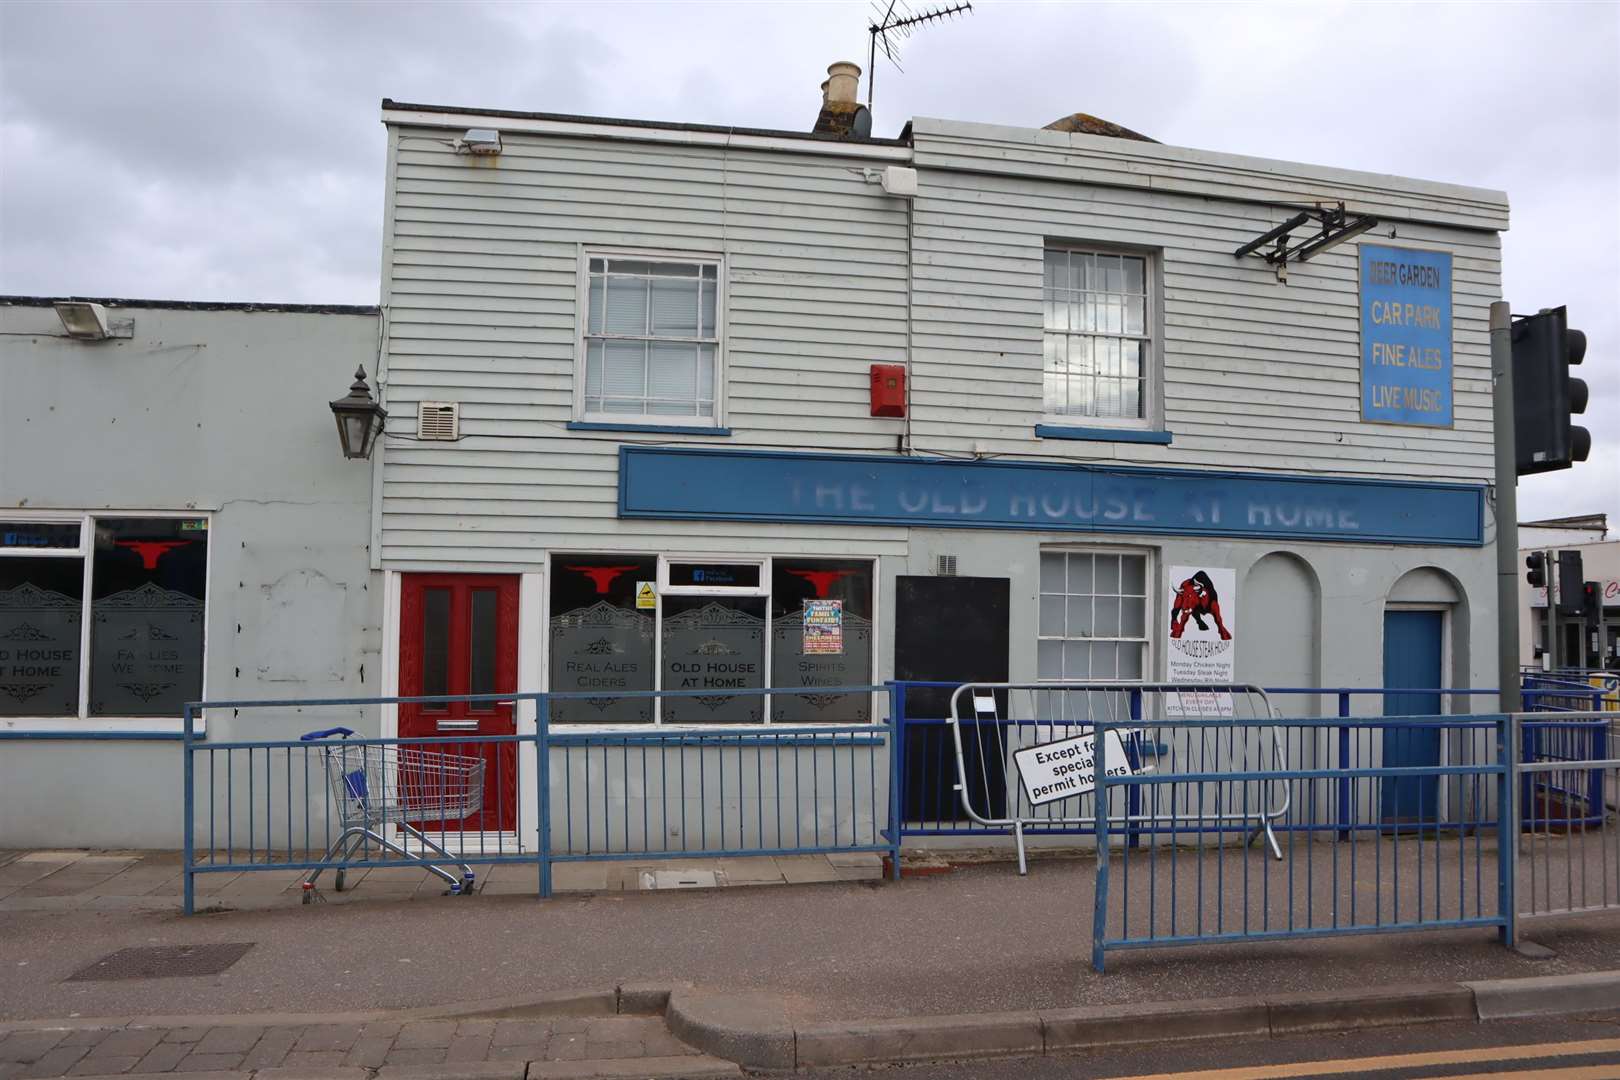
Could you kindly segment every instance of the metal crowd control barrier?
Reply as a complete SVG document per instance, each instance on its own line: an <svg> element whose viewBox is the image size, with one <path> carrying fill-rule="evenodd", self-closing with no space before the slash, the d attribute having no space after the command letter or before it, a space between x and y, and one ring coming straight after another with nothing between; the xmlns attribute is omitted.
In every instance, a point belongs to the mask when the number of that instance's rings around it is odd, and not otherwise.
<svg viewBox="0 0 1620 1080"><path fill-rule="evenodd" d="M948 694L963 684L952 682L904 682L896 684L897 705L901 717L899 734L902 826L906 836L943 836L1002 835L1007 827L985 825L965 815L955 788L953 743L949 729ZM1390 695L1439 696L1443 704L1498 696L1496 688L1435 688L1265 687L1274 710L1286 716L1321 717L1324 698L1334 701L1337 716L1350 720L1356 703L1370 698L1378 703L1373 715L1381 714ZM1349 762L1355 755L1354 741L1370 738L1367 730L1343 724L1317 734L1318 760ZM1342 840L1354 824L1351 819L1354 779L1343 776L1334 787ZM1027 835L1072 834L1085 831L1085 827L1030 823L1024 828ZM918 700L927 703L919 716Z"/></svg>
<svg viewBox="0 0 1620 1080"><path fill-rule="evenodd" d="M1095 772L1096 799L1113 804L1118 792L1135 792L1149 806L1167 788L1178 807L1190 803L1197 811L1190 820L1179 814L1166 817L1167 828L1142 837L1119 831L1113 814L1095 815L1097 862L1093 912L1093 966L1101 972L1110 950L1270 939L1318 937L1464 927L1496 927L1505 941L1513 941L1513 878L1498 866L1497 849L1512 851L1511 741L1504 716L1452 716L1271 721L1271 744L1319 747L1338 726L1370 734L1352 739L1349 760L1324 764L1211 767L1182 758L1125 775ZM1281 862L1256 855L1247 844L1233 845L1218 826L1252 807L1233 808L1234 793L1249 783L1287 786L1293 811L1275 826L1285 839ZM1333 801L1318 787L1352 780L1352 827L1343 841L1337 812L1318 813ZM1231 720L1177 718L1157 721L1159 732L1219 732ZM1436 764L1390 764L1385 758L1414 743L1437 750ZM1093 724L1099 741L1122 724L1102 714Z"/></svg>
<svg viewBox="0 0 1620 1080"><path fill-rule="evenodd" d="M537 693L200 702L186 706L182 738L184 801L184 911L195 912L199 879L226 882L238 872L307 871L310 884L326 868L345 874L434 873L460 887L456 874L431 868L453 865L465 875L512 863L534 868L536 893L550 896L555 862L866 852L887 855L891 877L898 878L900 843L894 685L814 688L814 708L824 710L841 699L853 701L861 723L649 724L611 728L550 721L554 699L600 699L602 695ZM381 730L380 710L391 705L512 702L522 734L342 739L336 774L328 772L332 740L300 738L337 709L344 727ZM274 739L224 740L199 738L195 721L210 709L258 718ZM773 699L809 699L801 688L764 690L625 692L621 697L693 698L715 712L733 698L763 698L767 716ZM451 755L456 768L426 768L433 755Z"/></svg>
<svg viewBox="0 0 1620 1080"><path fill-rule="evenodd" d="M1266 777L1286 767L1288 759L1265 692L1256 686L1237 685L1046 683L968 683L953 691L949 729L953 740L957 792L966 815L980 826L1014 833L1020 875L1027 873L1025 834L1031 831L1087 831L1103 817L1135 838L1198 823L1214 831L1241 831L1265 838L1275 858L1282 858L1273 825L1289 811L1289 788ZM1104 723L1119 734L1119 747L1133 770L1195 771L1230 775L1219 813L1213 813L1185 789L1152 790L1144 803L1139 790L1125 789L1110 803L1089 790L1037 804L1042 794L1023 785L1015 756L1027 748L1091 735L1090 751L1100 760L1113 750L1097 726ZM1171 719L1210 719L1208 727L1190 728Z"/></svg>
<svg viewBox="0 0 1620 1080"><path fill-rule="evenodd" d="M1620 828L1615 811L1620 802L1620 717L1611 712L1552 713L1524 713L1514 718L1522 753L1515 765L1521 842L1514 853L1517 864L1513 876L1519 901L1516 913L1522 918L1620 909Z"/></svg>

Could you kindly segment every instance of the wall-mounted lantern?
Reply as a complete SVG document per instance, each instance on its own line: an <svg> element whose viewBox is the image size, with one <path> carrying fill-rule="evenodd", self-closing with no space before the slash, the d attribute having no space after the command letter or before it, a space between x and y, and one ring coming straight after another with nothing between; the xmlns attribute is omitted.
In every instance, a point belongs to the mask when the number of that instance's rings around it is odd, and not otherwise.
<svg viewBox="0 0 1620 1080"><path fill-rule="evenodd" d="M383 429L387 413L373 397L363 367L359 367L347 396L330 402L330 407L335 417L344 457L350 459L366 459L370 457L376 437Z"/></svg>

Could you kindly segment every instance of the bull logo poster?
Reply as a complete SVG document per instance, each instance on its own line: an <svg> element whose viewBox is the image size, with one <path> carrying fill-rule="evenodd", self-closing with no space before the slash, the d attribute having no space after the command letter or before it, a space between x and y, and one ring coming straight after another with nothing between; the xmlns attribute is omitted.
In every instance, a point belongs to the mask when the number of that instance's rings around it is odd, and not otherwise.
<svg viewBox="0 0 1620 1080"><path fill-rule="evenodd" d="M1235 662L1237 589L1235 569L1200 566L1169 566L1166 605L1168 616L1166 681L1196 687L1226 686L1235 683ZM1182 715L1233 716L1231 693L1205 692L1183 695Z"/></svg>

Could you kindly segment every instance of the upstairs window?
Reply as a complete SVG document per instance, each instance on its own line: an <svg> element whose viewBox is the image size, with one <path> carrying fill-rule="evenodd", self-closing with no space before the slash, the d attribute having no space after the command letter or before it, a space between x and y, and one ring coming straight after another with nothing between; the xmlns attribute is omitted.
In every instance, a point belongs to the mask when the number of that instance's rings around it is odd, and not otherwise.
<svg viewBox="0 0 1620 1080"><path fill-rule="evenodd" d="M683 260L591 254L587 256L587 298L580 414L587 421L714 425L718 423L720 263L716 260Z"/></svg>
<svg viewBox="0 0 1620 1080"><path fill-rule="evenodd" d="M1048 246L1044 256L1044 386L1045 414L1059 422L1098 422L1128 426L1146 426L1152 413L1153 342L1150 335L1149 259L1143 255Z"/></svg>

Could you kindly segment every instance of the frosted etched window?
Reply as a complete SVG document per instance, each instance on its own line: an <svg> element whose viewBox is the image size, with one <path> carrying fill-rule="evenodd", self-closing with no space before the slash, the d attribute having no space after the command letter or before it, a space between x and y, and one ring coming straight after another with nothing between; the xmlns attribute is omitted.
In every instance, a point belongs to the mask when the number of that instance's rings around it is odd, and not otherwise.
<svg viewBox="0 0 1620 1080"><path fill-rule="evenodd" d="M74 717L78 715L83 575L82 558L0 558L0 716Z"/></svg>
<svg viewBox="0 0 1620 1080"><path fill-rule="evenodd" d="M638 418L670 423L682 420L711 424L716 418L716 367L719 345L717 318L719 277L717 264L595 257L588 261L588 311L585 338L584 415L609 419Z"/></svg>
<svg viewBox="0 0 1620 1080"><path fill-rule="evenodd" d="M89 715L122 717L179 716L186 702L201 699L208 535L205 522L182 519L100 519L95 522L92 577Z"/></svg>

